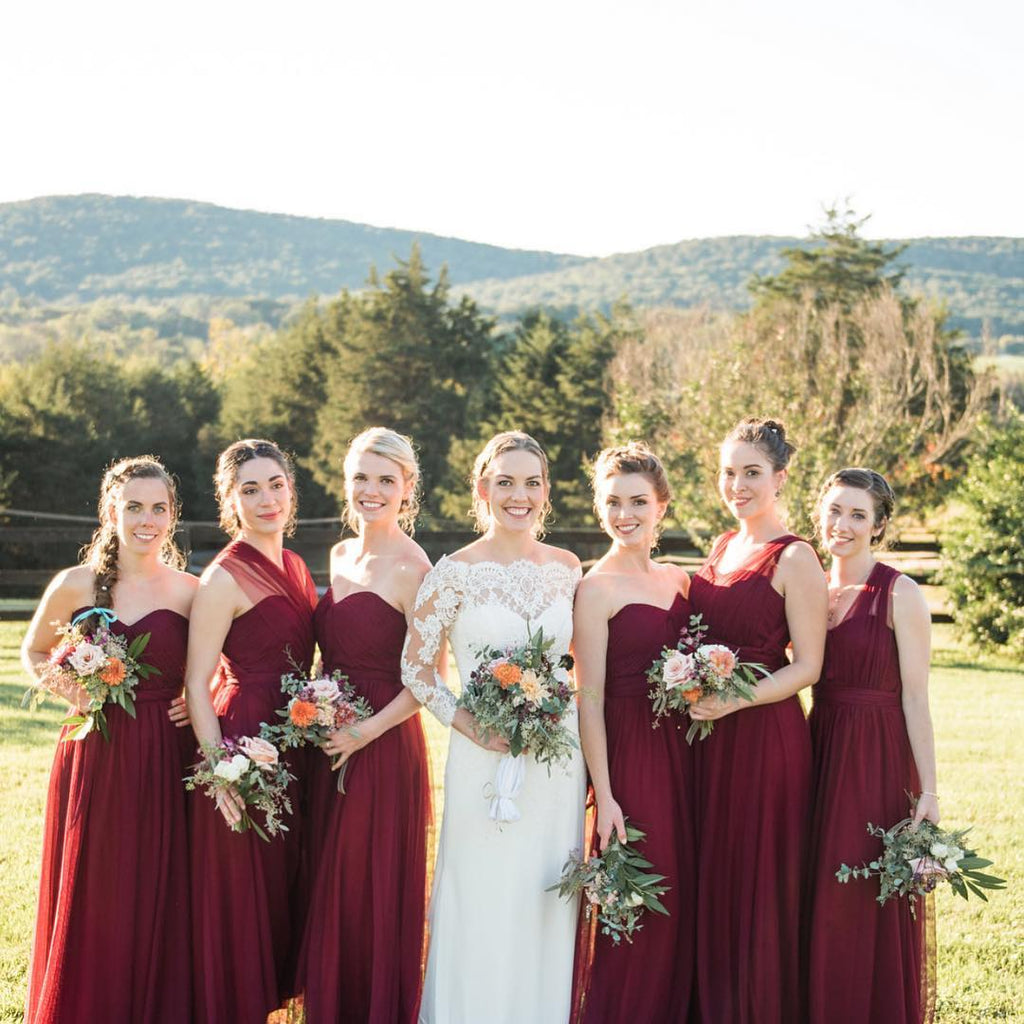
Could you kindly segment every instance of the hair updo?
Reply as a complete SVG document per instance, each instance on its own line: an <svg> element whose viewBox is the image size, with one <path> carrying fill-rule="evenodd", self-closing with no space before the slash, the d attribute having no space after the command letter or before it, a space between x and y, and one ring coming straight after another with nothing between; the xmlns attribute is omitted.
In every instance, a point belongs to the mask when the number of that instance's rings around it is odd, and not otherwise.
<svg viewBox="0 0 1024 1024"><path fill-rule="evenodd" d="M768 460L775 472L780 472L787 467L791 457L797 448L787 440L784 426L777 420L754 417L749 417L742 420L733 427L723 440L723 444L733 441L747 443L756 447Z"/></svg>
<svg viewBox="0 0 1024 1024"><path fill-rule="evenodd" d="M488 503L478 495L478 486L484 478L491 463L500 455L513 451L525 451L537 456L541 464L541 474L546 488L550 489L548 458L543 448L531 435L519 431L506 431L496 435L489 440L475 460L471 478L473 502L470 512L475 518L475 527L478 532L485 533L491 523ZM546 522L552 510L550 502L546 497L534 527L534 536L539 538L544 535Z"/></svg>
<svg viewBox="0 0 1024 1024"><path fill-rule="evenodd" d="M411 438L388 428L372 427L363 431L350 442L343 464L346 478L350 475L352 464L360 454L369 453L385 458L396 464L401 470L404 483L411 486L409 498L403 498L398 519L401 528L411 535L420 509L419 489L420 469ZM355 532L359 532L360 518L346 501L344 511L345 523Z"/></svg>
<svg viewBox="0 0 1024 1024"><path fill-rule="evenodd" d="M245 463L257 458L268 458L277 463L287 477L291 493L291 504L284 530L285 536L291 536L294 532L297 520L298 500L292 461L274 442L260 439L238 440L221 452L218 458L214 478L219 514L219 522L222 530L231 536L236 536L241 530L241 522L233 503L233 491L237 483L240 469Z"/></svg>
<svg viewBox="0 0 1024 1024"><path fill-rule="evenodd" d="M644 441L631 441L623 445L604 448L595 458L591 471L591 481L594 492L594 510L599 520L603 519L601 507L598 502L598 493L602 482L614 476L638 474L644 477L652 487L657 502L666 504L673 498L664 465ZM655 541L660 533L660 520L656 525Z"/></svg>
<svg viewBox="0 0 1024 1024"><path fill-rule="evenodd" d="M158 479L167 488L169 504L169 520L168 531L159 553L160 561L177 569L185 569L186 559L174 540L174 534L181 512L174 478L156 457L147 455L121 459L111 464L104 473L97 505L99 524L91 540L82 550L80 560L95 572L94 605L101 607L110 607L111 593L118 578L119 541L115 522L110 513L112 503L116 502L126 483L136 479Z"/></svg>
<svg viewBox="0 0 1024 1024"><path fill-rule="evenodd" d="M874 526L877 531L872 533L871 545L880 544L884 538L887 526L892 517L895 506L895 495L890 485L882 475L872 469L857 467L848 467L835 472L826 480L818 496L817 507L819 515L819 532L822 507L825 496L831 488L838 485L851 487L866 491L872 499L874 510Z"/></svg>

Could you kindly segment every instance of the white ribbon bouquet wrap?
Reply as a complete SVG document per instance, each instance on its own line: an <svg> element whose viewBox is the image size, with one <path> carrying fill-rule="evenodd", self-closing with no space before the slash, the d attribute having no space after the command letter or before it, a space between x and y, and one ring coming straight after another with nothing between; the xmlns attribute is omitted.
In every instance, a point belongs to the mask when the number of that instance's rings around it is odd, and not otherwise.
<svg viewBox="0 0 1024 1024"><path fill-rule="evenodd" d="M526 756L521 753L517 755L506 753L500 759L497 767L490 801L489 818L499 824L515 822L521 819L521 813L515 801L521 792L525 780L526 764Z"/></svg>

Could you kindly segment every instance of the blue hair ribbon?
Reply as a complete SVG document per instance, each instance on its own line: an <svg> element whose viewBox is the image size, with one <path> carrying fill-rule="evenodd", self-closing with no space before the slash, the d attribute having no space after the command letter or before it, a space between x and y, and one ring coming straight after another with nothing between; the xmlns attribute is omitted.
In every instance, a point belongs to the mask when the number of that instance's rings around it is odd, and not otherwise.
<svg viewBox="0 0 1024 1024"><path fill-rule="evenodd" d="M117 620L117 616L111 609L99 607L94 607L86 611L83 611L72 620L71 625L74 626L79 622L95 614L108 626Z"/></svg>

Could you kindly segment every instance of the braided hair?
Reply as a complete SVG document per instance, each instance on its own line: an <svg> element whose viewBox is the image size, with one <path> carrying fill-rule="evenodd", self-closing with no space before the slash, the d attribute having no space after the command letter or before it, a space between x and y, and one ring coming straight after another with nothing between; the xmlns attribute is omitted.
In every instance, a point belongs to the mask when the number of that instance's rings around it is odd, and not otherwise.
<svg viewBox="0 0 1024 1024"><path fill-rule="evenodd" d="M170 508L170 525L159 554L161 562L177 569L185 569L186 559L174 540L174 534L180 512L176 486L172 476L157 458L148 455L121 459L111 464L104 473L98 501L98 516L100 523L91 540L81 551L80 562L93 570L95 579L93 603L98 607L111 607L112 591L118 579L118 564L119 544L116 525L110 513L111 503L116 501L125 484L134 479L146 478L161 480L167 488Z"/></svg>

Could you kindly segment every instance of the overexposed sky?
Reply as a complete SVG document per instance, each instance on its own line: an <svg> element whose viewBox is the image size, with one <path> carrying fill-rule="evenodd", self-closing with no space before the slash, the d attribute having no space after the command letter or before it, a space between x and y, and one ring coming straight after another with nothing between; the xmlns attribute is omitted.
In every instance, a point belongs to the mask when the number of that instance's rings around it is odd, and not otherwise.
<svg viewBox="0 0 1024 1024"><path fill-rule="evenodd" d="M519 247L601 255L696 237L732 234L802 234L820 219L821 204L849 195L858 212L874 214L866 233L875 236L1024 235L1021 47L1024 5L1008 0L779 0L775 2L623 0L385 0L374 3L238 0L35 2L5 4L0 19L0 84L5 142L0 159L0 202L51 194L94 192L200 199L234 207L361 221Z"/></svg>

